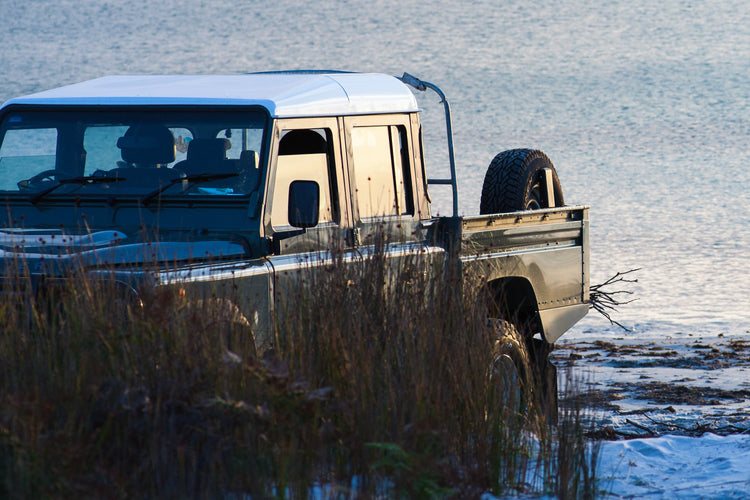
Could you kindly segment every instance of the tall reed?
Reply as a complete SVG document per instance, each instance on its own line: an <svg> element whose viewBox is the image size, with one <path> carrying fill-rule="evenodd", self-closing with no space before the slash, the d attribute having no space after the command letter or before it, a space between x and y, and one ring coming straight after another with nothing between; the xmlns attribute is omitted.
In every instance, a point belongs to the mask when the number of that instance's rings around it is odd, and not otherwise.
<svg viewBox="0 0 750 500"><path fill-rule="evenodd" d="M328 388L340 405L325 426L337 437L326 464L328 481L359 479L361 489L369 493L380 492L388 484L388 496L418 497L449 496L450 491L463 498L469 492L492 491L499 494L515 491L557 492L564 498L571 482L579 483L579 475L591 480L589 450L570 439L584 439L585 410L563 411L560 426L550 427L536 398L520 409L499 389L491 371L495 330L488 319L491 292L479 276L463 276L458 259L424 250L396 251L381 240L376 240L373 252L362 263L346 261L343 253L332 252L324 271L305 269L281 292L276 350L280 358L287 360L293 374L318 386ZM596 485L590 480L584 485L593 497Z"/></svg>

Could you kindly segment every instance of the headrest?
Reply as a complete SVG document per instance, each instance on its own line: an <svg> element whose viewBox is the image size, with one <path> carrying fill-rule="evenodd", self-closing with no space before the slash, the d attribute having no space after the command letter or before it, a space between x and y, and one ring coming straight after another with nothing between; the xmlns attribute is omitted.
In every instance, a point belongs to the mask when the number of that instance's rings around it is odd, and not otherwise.
<svg viewBox="0 0 750 500"><path fill-rule="evenodd" d="M161 125L136 125L129 128L124 135L117 140L117 147L121 149L121 155L124 161L135 164L166 164L175 161L176 155L176 150L173 133L166 127Z"/></svg>
<svg viewBox="0 0 750 500"><path fill-rule="evenodd" d="M188 143L187 158L190 162L212 163L226 159L226 152L231 148L231 143L227 138L205 139L195 138Z"/></svg>

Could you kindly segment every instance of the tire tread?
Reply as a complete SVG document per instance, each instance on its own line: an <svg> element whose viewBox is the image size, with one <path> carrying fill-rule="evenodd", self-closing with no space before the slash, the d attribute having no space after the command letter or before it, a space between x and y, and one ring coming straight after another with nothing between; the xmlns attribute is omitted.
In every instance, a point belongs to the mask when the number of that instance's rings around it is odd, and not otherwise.
<svg viewBox="0 0 750 500"><path fill-rule="evenodd" d="M530 172L533 163L540 160L553 170L555 201L555 206L563 206L564 202L558 177L550 160L542 151L524 148L504 151L495 156L489 166L484 179L480 203L480 214L502 213L523 210L525 206Z"/></svg>

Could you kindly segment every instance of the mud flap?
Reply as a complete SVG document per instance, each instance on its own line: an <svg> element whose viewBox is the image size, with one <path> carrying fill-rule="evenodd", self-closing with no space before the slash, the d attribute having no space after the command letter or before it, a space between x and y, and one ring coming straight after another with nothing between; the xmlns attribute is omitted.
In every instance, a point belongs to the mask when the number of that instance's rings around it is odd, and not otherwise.
<svg viewBox="0 0 750 500"><path fill-rule="evenodd" d="M549 354L553 348L553 344L550 344L543 340L539 339L531 339L531 356L534 364L535 384L537 391L537 399L541 410L547 422L552 425L556 425L558 420L558 397L557 374L557 368L549 359Z"/></svg>

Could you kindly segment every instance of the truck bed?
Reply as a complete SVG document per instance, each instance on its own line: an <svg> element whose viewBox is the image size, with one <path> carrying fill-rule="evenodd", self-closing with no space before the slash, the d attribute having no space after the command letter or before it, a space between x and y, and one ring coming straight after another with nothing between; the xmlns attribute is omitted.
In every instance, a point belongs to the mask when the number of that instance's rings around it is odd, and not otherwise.
<svg viewBox="0 0 750 500"><path fill-rule="evenodd" d="M587 313L589 297L589 208L585 206L573 206L522 212L460 217L457 232L458 253L465 269L479 273L489 282L507 282L512 279L531 285L543 334L548 342L553 342Z"/></svg>

